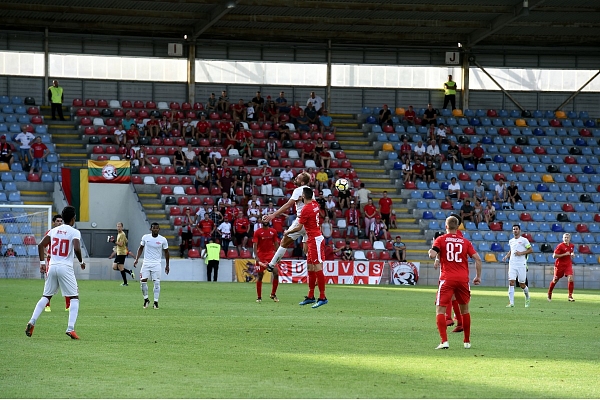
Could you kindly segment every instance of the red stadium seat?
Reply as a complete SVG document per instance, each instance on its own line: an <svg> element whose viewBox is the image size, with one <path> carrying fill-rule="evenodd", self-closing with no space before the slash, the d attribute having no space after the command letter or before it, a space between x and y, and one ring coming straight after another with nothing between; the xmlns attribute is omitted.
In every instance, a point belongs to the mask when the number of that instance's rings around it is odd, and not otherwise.
<svg viewBox="0 0 600 400"><path fill-rule="evenodd" d="M487 116L491 118L493 118L497 117L497 112L495 110L491 109L490 108L487 112Z"/></svg>
<svg viewBox="0 0 600 400"><path fill-rule="evenodd" d="M169 186L162 186L160 192L161 194L165 195L169 195L173 194L173 191L171 187ZM181 204L180 202L179 204Z"/></svg>
<svg viewBox="0 0 600 400"><path fill-rule="evenodd" d="M522 173L524 170L523 166L519 164L514 164L511 168L514 173Z"/></svg>
<svg viewBox="0 0 600 400"><path fill-rule="evenodd" d="M535 241L532 236L531 234L527 233L523 233L522 236L528 240L530 242L534 243Z"/></svg>
<svg viewBox="0 0 600 400"><path fill-rule="evenodd" d="M362 240L360 243L360 248L363 250L368 250L372 249L372 246L369 240Z"/></svg>
<svg viewBox="0 0 600 400"><path fill-rule="evenodd" d="M469 126L468 126L463 129L463 133L470 135L473 135L475 132L473 128Z"/></svg>
<svg viewBox="0 0 600 400"><path fill-rule="evenodd" d="M132 175L132 183L135 184L142 184L143 182L143 181L142 177L138 175L134 175L133 177Z"/></svg>
<svg viewBox="0 0 600 400"><path fill-rule="evenodd" d="M180 207L176 206L171 206L169 210L169 214L172 216L177 216L182 214Z"/></svg>
<svg viewBox="0 0 600 400"><path fill-rule="evenodd" d="M394 133L394 129L393 125L392 125L387 124L383 126L383 132L388 133Z"/></svg>
<svg viewBox="0 0 600 400"><path fill-rule="evenodd" d="M544 147L538 146L536 148L535 146L534 152L535 154L540 155L546 154L546 151Z"/></svg>
<svg viewBox="0 0 600 400"><path fill-rule="evenodd" d="M594 221L596 222L600 222L600 214L595 214L594 217Z"/></svg>
<svg viewBox="0 0 600 400"><path fill-rule="evenodd" d="M132 102L129 100L124 100L121 102L121 106L124 108L132 108Z"/></svg>
<svg viewBox="0 0 600 400"><path fill-rule="evenodd" d="M177 203L180 205L189 205L189 201L187 197L183 196L182 196L177 199Z"/></svg>
<svg viewBox="0 0 600 400"><path fill-rule="evenodd" d="M83 102L82 99L78 98L77 98L73 100L72 105L72 106L76 107L80 107L83 106Z"/></svg>
<svg viewBox="0 0 600 400"><path fill-rule="evenodd" d="M578 223L576 227L577 232L581 233L585 233L589 232L589 229L587 225L583 223Z"/></svg>
<svg viewBox="0 0 600 400"><path fill-rule="evenodd" d="M565 178L567 182L572 183L577 183L579 182L577 176L573 175L574 174L570 174L565 177Z"/></svg>
<svg viewBox="0 0 600 400"><path fill-rule="evenodd" d="M561 127L562 125L562 123L557 119L553 119L549 121L550 126L553 127Z"/></svg>
<svg viewBox="0 0 600 400"><path fill-rule="evenodd" d="M531 214L524 212L525 213L521 213L520 218L521 221L532 221L533 219L531 215Z"/></svg>
<svg viewBox="0 0 600 400"><path fill-rule="evenodd" d="M592 134L588 129L584 128L580 130L580 136L585 137L591 137L592 135Z"/></svg>
<svg viewBox="0 0 600 400"><path fill-rule="evenodd" d="M166 185L167 183L168 182L166 177L164 176L159 176L155 178L155 183L159 185Z"/></svg>
<svg viewBox="0 0 600 400"><path fill-rule="evenodd" d="M96 159L98 161L106 161L108 160L108 156L104 155L98 155Z"/></svg>
<svg viewBox="0 0 600 400"><path fill-rule="evenodd" d="M27 175L27 180L31 182L40 182L41 180L40 175L36 173L32 173Z"/></svg>
<svg viewBox="0 0 600 400"><path fill-rule="evenodd" d="M84 132L87 135L95 135L96 131L95 133L94 127L90 126L86 126L88 127L85 127Z"/></svg>
<svg viewBox="0 0 600 400"><path fill-rule="evenodd" d="M108 103L107 100L101 99L99 101L98 99L97 106L103 108L104 108L108 107Z"/></svg>
<svg viewBox="0 0 600 400"><path fill-rule="evenodd" d="M518 146L516 145L511 148L511 153L514 154L523 154L523 150L521 146Z"/></svg>
<svg viewBox="0 0 600 400"><path fill-rule="evenodd" d="M573 205L569 203L566 203L562 205L562 210L566 212L574 212L575 210Z"/></svg>
<svg viewBox="0 0 600 400"><path fill-rule="evenodd" d="M150 109L156 109L156 103L152 101L148 101L146 102L146 106L145 108ZM141 108L143 108L143 107L144 106L140 107ZM136 106L135 108L137 108Z"/></svg>
<svg viewBox="0 0 600 400"><path fill-rule="evenodd" d="M346 158L346 154L343 151L339 151L335 153L335 156L336 158L341 160Z"/></svg>
<svg viewBox="0 0 600 400"><path fill-rule="evenodd" d="M200 253L198 249L193 248L188 250L188 258L193 259L201 258L200 257Z"/></svg>
<svg viewBox="0 0 600 400"><path fill-rule="evenodd" d="M464 172L462 172L458 175L458 179L461 181L470 181L471 179L468 173Z"/></svg>
<svg viewBox="0 0 600 400"><path fill-rule="evenodd" d="M372 250L366 252L366 256L368 260L378 260L378 257L376 252Z"/></svg>
<svg viewBox="0 0 600 400"><path fill-rule="evenodd" d="M124 116L125 114L123 110L121 109L117 109L113 111L113 116L119 118L125 117Z"/></svg>
<svg viewBox="0 0 600 400"><path fill-rule="evenodd" d="M511 135L510 131L506 128L503 127L503 128L498 129L498 134L502 136L511 136Z"/></svg>
<svg viewBox="0 0 600 400"><path fill-rule="evenodd" d="M195 104L194 102L193 109L196 110L204 110L204 107L202 103L198 102L196 102Z"/></svg>
<svg viewBox="0 0 600 400"><path fill-rule="evenodd" d="M85 102L85 106L88 107L95 107L96 104L94 100L92 99L86 99Z"/></svg>
<svg viewBox="0 0 600 400"><path fill-rule="evenodd" d="M143 110L140 110L137 115L138 118L148 118L148 114L147 111Z"/></svg>
<svg viewBox="0 0 600 400"><path fill-rule="evenodd" d="M154 174L162 174L163 172L162 167L158 165L153 165L151 169L151 173Z"/></svg>
<svg viewBox="0 0 600 400"><path fill-rule="evenodd" d="M577 162L575 158L571 156L567 156L564 158L564 162L567 164L577 164Z"/></svg>
<svg viewBox="0 0 600 400"><path fill-rule="evenodd" d="M489 225L490 230L493 231L502 231L503 228L502 223L503 222L491 222Z"/></svg>
<svg viewBox="0 0 600 400"><path fill-rule="evenodd" d="M43 121L42 117L38 115L34 115L31 119L31 123L34 124L42 124L43 122Z"/></svg>
<svg viewBox="0 0 600 400"><path fill-rule="evenodd" d="M101 114L99 110L95 108L93 108L88 111L88 115L94 117L99 117Z"/></svg>
<svg viewBox="0 0 600 400"><path fill-rule="evenodd" d="M452 210L453 208L453 206L451 202L447 201L443 201L441 204L441 208L445 210Z"/></svg>
<svg viewBox="0 0 600 400"><path fill-rule="evenodd" d="M233 248L229 248L227 255L227 258L234 259L239 257L237 249Z"/></svg>
<svg viewBox="0 0 600 400"><path fill-rule="evenodd" d="M181 184L184 185L191 185L193 182L191 176L183 176L181 179Z"/></svg>
<svg viewBox="0 0 600 400"><path fill-rule="evenodd" d="M499 181L501 179L505 182L506 182L506 178L504 174L500 173L496 173L494 176L494 180L497 181Z"/></svg>
<svg viewBox="0 0 600 400"><path fill-rule="evenodd" d="M32 235L26 235L23 240L23 244L28 245L36 245L37 243L35 237Z"/></svg>
<svg viewBox="0 0 600 400"><path fill-rule="evenodd" d="M200 197L196 196L192 196L190 200L190 204L195 205L201 205L202 203L202 201Z"/></svg>
<svg viewBox="0 0 600 400"><path fill-rule="evenodd" d="M578 250L579 253L582 254L592 254L592 252L588 245L581 244L583 245L579 245Z"/></svg>
<svg viewBox="0 0 600 400"><path fill-rule="evenodd" d="M80 121L80 124L84 126L88 126L92 125L92 123L91 119L87 117L82 117Z"/></svg>
<svg viewBox="0 0 600 400"><path fill-rule="evenodd" d="M97 145L92 148L92 153L95 154L104 154L104 148L101 146Z"/></svg>
<svg viewBox="0 0 600 400"><path fill-rule="evenodd" d="M379 252L379 259L382 260L390 260L391 257L390 256L389 252L383 250Z"/></svg>

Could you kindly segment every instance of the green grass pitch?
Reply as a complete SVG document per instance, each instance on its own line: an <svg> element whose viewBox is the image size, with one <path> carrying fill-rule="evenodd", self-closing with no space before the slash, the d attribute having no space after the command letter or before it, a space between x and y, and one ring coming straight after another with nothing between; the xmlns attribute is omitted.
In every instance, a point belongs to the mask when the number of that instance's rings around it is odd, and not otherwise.
<svg viewBox="0 0 600 400"><path fill-rule="evenodd" d="M116 281L80 281L81 305L76 330L82 340L73 341L64 334L67 318L62 297L52 299L52 312L42 314L30 339L23 332L43 288L41 280L0 280L0 397L5 398L600 398L599 372L600 292L575 290L576 303L567 303L565 289L555 289L553 302L547 303L545 289L532 289L532 307L525 309L522 291L516 290L516 308L507 309L506 288L473 287L471 350L462 349L462 333L450 333L450 350L433 350L439 342L434 313L434 287L354 286L328 286L329 304L318 309L297 306L306 293L306 285L279 285L279 304L268 299L271 285L263 285L263 304L256 304L255 284L163 282L159 310L143 309L141 292L137 282L121 288Z"/></svg>

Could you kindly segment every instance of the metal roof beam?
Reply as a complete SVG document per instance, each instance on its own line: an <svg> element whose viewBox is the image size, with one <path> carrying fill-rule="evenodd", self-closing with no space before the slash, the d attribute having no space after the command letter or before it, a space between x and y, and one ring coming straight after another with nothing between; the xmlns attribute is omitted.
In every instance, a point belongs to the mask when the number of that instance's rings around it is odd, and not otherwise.
<svg viewBox="0 0 600 400"><path fill-rule="evenodd" d="M466 45L467 48L471 48L486 38L522 16L527 16L530 10L535 9L547 0L520 0L514 7L511 13L501 15L495 18L490 24L488 29L477 30L470 35Z"/></svg>
<svg viewBox="0 0 600 400"><path fill-rule="evenodd" d="M77 7L41 4L19 3L6 2L2 1L0 4L0 11L25 11L64 14L69 14L73 16L77 14L92 15L97 15L115 16L122 17L127 16L127 12L131 11L135 17L158 18L193 19L193 14L189 12L183 12L137 9L124 9L96 7Z"/></svg>
<svg viewBox="0 0 600 400"><path fill-rule="evenodd" d="M235 7L240 0L224 0L215 6L211 11L208 19L203 19L196 23L192 28L191 41L195 41L199 36L207 30Z"/></svg>

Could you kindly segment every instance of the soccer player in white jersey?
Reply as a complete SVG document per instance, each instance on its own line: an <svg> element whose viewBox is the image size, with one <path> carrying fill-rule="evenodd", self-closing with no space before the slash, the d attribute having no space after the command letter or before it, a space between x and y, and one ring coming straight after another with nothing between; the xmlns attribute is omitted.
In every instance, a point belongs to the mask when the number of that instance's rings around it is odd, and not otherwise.
<svg viewBox="0 0 600 400"><path fill-rule="evenodd" d="M503 262L509 257L509 267L508 272L509 288L508 292L509 300L509 304L505 307L514 307L514 295L515 283L517 278L525 296L525 307L530 307L530 301L529 290L526 285L527 259L528 255L533 253L533 249L527 238L521 236L521 230L520 225L516 224L512 227L514 238L509 240L510 251L503 257Z"/></svg>
<svg viewBox="0 0 600 400"><path fill-rule="evenodd" d="M303 190L310 182L311 176L306 172L302 172L293 180L297 187L293 192L289 200L281 207L273 213L263 216L263 221L270 222L276 217L282 214L290 207L295 205L296 209L296 218L287 231L293 231L299 224L298 218L301 210L304 205L303 198ZM284 235L280 243L280 245L272 259L269 263L267 269L270 273L276 267L279 262L284 256L287 249L294 241L300 237L303 237L303 243L307 243L307 238L305 230L303 226L300 230Z"/></svg>
<svg viewBox="0 0 600 400"><path fill-rule="evenodd" d="M76 212L74 207L68 206L62 210L62 219L65 224L52 228L38 244L38 252L40 260L40 273L46 273L46 263L45 254L47 246L50 245L50 268L45 282L43 295L36 305L32 316L27 325L25 333L28 337L32 336L36 322L46 305L60 288L62 295L71 299L68 322L66 333L70 338L78 340L79 338L74 329L79 309L78 287L73 268L73 255L75 254L82 270L86 267L82 259L81 248L81 234L77 229L73 228Z"/></svg>
<svg viewBox="0 0 600 400"><path fill-rule="evenodd" d="M158 305L160 290L160 281L162 268L161 263L163 250L166 262L165 272L168 276L170 269L169 265L170 259L167 239L159 234L160 228L158 223L155 222L151 224L151 234L144 235L141 240L134 263L135 268L143 251L144 253L144 259L141 271L140 270L141 277L140 281L142 293L144 297L143 308L147 308L149 304L148 290L148 286L147 282L149 277L154 283L154 309L159 309Z"/></svg>

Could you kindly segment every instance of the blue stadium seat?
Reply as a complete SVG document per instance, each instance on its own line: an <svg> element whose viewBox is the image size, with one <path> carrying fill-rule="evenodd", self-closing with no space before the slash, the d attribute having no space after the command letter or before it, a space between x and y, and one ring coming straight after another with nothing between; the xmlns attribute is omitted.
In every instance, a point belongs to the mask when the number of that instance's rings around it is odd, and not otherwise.
<svg viewBox="0 0 600 400"><path fill-rule="evenodd" d="M432 212L430 211L424 211L422 215L422 218L426 220L433 220L434 218L434 216Z"/></svg>

